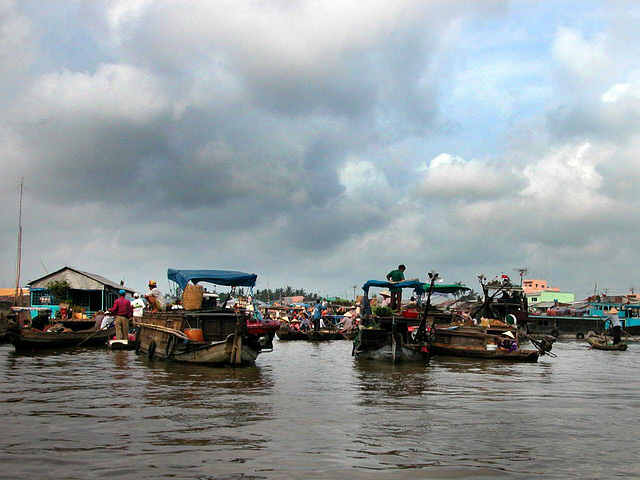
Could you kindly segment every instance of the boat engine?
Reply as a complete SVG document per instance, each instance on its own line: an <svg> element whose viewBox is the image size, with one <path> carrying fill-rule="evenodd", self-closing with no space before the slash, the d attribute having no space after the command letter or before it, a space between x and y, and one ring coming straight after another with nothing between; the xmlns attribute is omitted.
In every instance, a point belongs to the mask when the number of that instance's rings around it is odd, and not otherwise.
<svg viewBox="0 0 640 480"><path fill-rule="evenodd" d="M539 342L538 349L541 355L550 354L548 353L552 350L552 346L556 339L556 338L550 335L545 337Z"/></svg>

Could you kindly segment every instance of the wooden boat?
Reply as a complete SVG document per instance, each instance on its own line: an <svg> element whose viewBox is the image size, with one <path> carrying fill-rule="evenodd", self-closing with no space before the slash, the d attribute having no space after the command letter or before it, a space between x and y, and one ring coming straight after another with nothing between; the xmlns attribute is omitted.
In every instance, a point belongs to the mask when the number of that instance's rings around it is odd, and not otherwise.
<svg viewBox="0 0 640 480"><path fill-rule="evenodd" d="M92 329L70 332L43 332L25 329L16 326L12 326L7 329L6 335L7 341L13 344L17 350L32 350L62 348L98 346L104 346L107 342L115 333L115 327L102 330Z"/></svg>
<svg viewBox="0 0 640 480"><path fill-rule="evenodd" d="M321 329L316 331L312 330L306 332L306 336L309 341L328 341L342 339L343 337L339 331L330 329Z"/></svg>
<svg viewBox="0 0 640 480"><path fill-rule="evenodd" d="M307 340L307 332L293 329L290 328L283 323L276 334L280 340Z"/></svg>
<svg viewBox="0 0 640 480"><path fill-rule="evenodd" d="M426 325L432 292L450 293L469 289L461 285L435 285L440 276L434 272L430 272L430 283L423 283L415 280L392 283L385 281L369 280L362 287L364 292L363 301L364 316L354 341L352 353L356 358L386 361L391 363L409 361L428 361L431 351ZM419 303L419 309L422 296L427 293L426 305L422 308L423 313L420 318L411 316L395 315L388 317L379 317L372 314L371 306L368 298L368 294L371 287L412 289Z"/></svg>
<svg viewBox="0 0 640 480"><path fill-rule="evenodd" d="M358 333L358 329L354 327L354 329L347 331L342 331L340 332L343 338L347 340L354 340L356 337Z"/></svg>
<svg viewBox="0 0 640 480"><path fill-rule="evenodd" d="M529 362L536 362L541 354L538 350L520 349L509 351L500 348L500 341L507 339L503 334L508 331L514 331L514 337L518 334L507 325L494 328L484 328L480 326L464 326L442 327L436 326L431 332L432 337L431 344L432 355L444 355L481 358L495 360L503 360Z"/></svg>
<svg viewBox="0 0 640 480"><path fill-rule="evenodd" d="M361 327L358 332L354 340L354 346L352 354L357 358L382 361L394 363L398 362L415 361L428 361L430 356L430 351L427 343L419 342L411 342L406 335L406 326L401 322L396 324L396 331L390 328L386 319L379 319L378 324L372 327Z"/></svg>
<svg viewBox="0 0 640 480"><path fill-rule="evenodd" d="M626 351L629 346L625 343L619 343L615 345L607 343L606 340L595 337L589 337L587 340L590 345L591 349L603 350L616 351Z"/></svg>
<svg viewBox="0 0 640 480"><path fill-rule="evenodd" d="M254 305L252 310L244 307L228 308L221 307L191 310L173 310L161 313L144 315L137 323L136 351L144 353L150 358L158 358L190 363L242 366L253 364L259 353L273 350L273 337L281 325L274 321L264 321ZM201 281L234 287L249 287L251 291L256 281L257 275L233 271L211 270L182 270L168 269L168 278L178 284L184 292L190 281L196 283Z"/></svg>

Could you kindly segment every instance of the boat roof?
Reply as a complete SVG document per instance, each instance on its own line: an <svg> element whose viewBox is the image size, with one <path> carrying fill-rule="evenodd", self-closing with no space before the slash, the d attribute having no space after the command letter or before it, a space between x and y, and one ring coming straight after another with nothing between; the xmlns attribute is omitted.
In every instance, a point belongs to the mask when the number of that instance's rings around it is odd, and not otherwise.
<svg viewBox="0 0 640 480"><path fill-rule="evenodd" d="M199 282L206 282L218 285L230 286L251 287L255 286L257 278L256 274L245 273L237 271L217 270L180 270L169 268L167 272L168 279L173 281L178 284L183 291L190 281L195 284Z"/></svg>
<svg viewBox="0 0 640 480"><path fill-rule="evenodd" d="M370 287L391 288L409 288L414 290L418 295L428 291L430 287L430 283L425 283L415 280L410 280L394 283L388 281L372 280L368 280L362 287L363 291L368 295ZM437 293L455 293L460 291L471 290L467 287L459 284L434 284L434 288L433 291Z"/></svg>

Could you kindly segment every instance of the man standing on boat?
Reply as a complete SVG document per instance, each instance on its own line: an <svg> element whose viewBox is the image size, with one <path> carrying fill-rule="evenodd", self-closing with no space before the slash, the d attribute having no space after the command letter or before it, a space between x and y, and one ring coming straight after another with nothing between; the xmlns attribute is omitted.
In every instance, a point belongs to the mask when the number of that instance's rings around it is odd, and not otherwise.
<svg viewBox="0 0 640 480"><path fill-rule="evenodd" d="M160 290L159 290L155 281L151 280L148 285L150 291L145 297L149 303L151 309L151 313L157 313L165 310L165 305L163 300L163 296Z"/></svg>
<svg viewBox="0 0 640 480"><path fill-rule="evenodd" d="M327 308L321 303L320 299L317 299L314 307L313 314L313 319L314 331L319 331L322 314L322 312Z"/></svg>
<svg viewBox="0 0 640 480"><path fill-rule="evenodd" d="M130 301L125 298L125 290L119 290L119 298L114 302L113 306L110 310L111 314L115 316L116 334L116 339L121 340L128 340L129 324L129 320L133 314L133 308Z"/></svg>
<svg viewBox="0 0 640 480"><path fill-rule="evenodd" d="M609 310L607 320L610 323L610 327L612 331L613 341L613 345L616 345L621 342L621 323L618 314L619 311L614 307Z"/></svg>
<svg viewBox="0 0 640 480"><path fill-rule="evenodd" d="M398 310L401 308L402 294L402 288L395 287L391 287L390 290L391 295L391 299L390 308L393 310ZM388 273L386 277L389 282L394 283L400 282L405 280L404 273L406 269L405 265L400 264L397 269L392 271Z"/></svg>

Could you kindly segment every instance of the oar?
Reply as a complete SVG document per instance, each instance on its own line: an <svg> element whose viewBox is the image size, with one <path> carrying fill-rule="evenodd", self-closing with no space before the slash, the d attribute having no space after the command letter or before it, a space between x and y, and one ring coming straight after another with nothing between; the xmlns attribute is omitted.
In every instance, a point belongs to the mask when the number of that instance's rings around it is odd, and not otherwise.
<svg viewBox="0 0 640 480"><path fill-rule="evenodd" d="M96 331L89 336L84 339L78 344L77 343L76 348L78 347L101 331L107 330L109 327L110 326L105 326L104 328L96 330Z"/></svg>
<svg viewBox="0 0 640 480"><path fill-rule="evenodd" d="M639 339L632 335L628 332L624 330L620 330L628 337L629 337L633 338L636 341L640 341Z"/></svg>

